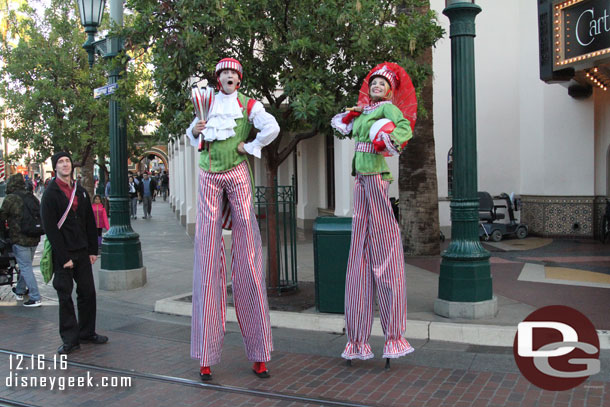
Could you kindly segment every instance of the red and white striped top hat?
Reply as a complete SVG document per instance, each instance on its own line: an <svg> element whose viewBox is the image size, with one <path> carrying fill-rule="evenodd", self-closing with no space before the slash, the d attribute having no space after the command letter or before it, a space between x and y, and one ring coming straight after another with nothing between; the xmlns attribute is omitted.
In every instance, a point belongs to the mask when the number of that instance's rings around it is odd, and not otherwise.
<svg viewBox="0 0 610 407"><path fill-rule="evenodd" d="M221 71L227 69L235 70L238 74L241 81L242 80L243 74L243 70L242 66L239 61L233 58L223 58L217 63L215 70L217 77Z"/></svg>
<svg viewBox="0 0 610 407"><path fill-rule="evenodd" d="M388 81L390 85L392 90L396 90L399 81L396 73L391 70L385 65L371 73L369 78L369 82L375 77L379 76L384 78Z"/></svg>

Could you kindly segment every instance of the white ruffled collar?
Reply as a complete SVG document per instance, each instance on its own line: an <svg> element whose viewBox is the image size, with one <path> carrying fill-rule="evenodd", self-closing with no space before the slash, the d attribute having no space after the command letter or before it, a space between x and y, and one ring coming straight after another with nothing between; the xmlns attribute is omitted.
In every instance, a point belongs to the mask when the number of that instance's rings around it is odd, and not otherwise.
<svg viewBox="0 0 610 407"><path fill-rule="evenodd" d="M238 92L236 91L229 95L219 92L215 95L215 99L210 114L210 119L216 116L220 116L224 117L229 116L235 118L240 118L243 114L242 110L239 105L238 98Z"/></svg>
<svg viewBox="0 0 610 407"><path fill-rule="evenodd" d="M362 113L364 114L368 114L372 112L382 105L389 103L393 103L392 102L388 100L383 100L385 101L381 101L373 103L364 107Z"/></svg>
<svg viewBox="0 0 610 407"><path fill-rule="evenodd" d="M235 120L243 118L243 110L240 106L238 100L238 92L236 91L229 95L219 92L216 94L207 124L203 132L204 140L206 141L225 140L235 135L234 129L237 124Z"/></svg>
<svg viewBox="0 0 610 407"><path fill-rule="evenodd" d="M238 92L236 91L230 94L227 94L221 91L218 91L215 96L216 100L222 101L233 100L237 100L237 98Z"/></svg>

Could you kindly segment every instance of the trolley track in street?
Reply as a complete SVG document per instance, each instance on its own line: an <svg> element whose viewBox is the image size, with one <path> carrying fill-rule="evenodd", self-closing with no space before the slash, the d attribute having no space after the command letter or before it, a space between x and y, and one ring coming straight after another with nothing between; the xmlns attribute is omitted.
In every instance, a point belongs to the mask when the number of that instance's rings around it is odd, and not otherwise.
<svg viewBox="0 0 610 407"><path fill-rule="evenodd" d="M0 407L40 407L37 405L16 401L0 397Z"/></svg>
<svg viewBox="0 0 610 407"><path fill-rule="evenodd" d="M68 360L66 365L78 368L91 370L103 373L107 373L131 377L135 379L139 379L155 381L189 387L200 388L213 391L238 394L267 399L281 400L306 404L314 404L322 406L353 407L374 407L368 403L367 405L345 401L315 397L310 397L293 394L261 390L221 384L209 383L178 377L151 373L147 373L124 369L120 369L73 361ZM0 397L0 406L39 407L38 405L21 402ZM5 349L0 348L0 354L7 355L21 355L26 358L37 356L32 354ZM53 363L53 359L45 357L43 360L49 363Z"/></svg>

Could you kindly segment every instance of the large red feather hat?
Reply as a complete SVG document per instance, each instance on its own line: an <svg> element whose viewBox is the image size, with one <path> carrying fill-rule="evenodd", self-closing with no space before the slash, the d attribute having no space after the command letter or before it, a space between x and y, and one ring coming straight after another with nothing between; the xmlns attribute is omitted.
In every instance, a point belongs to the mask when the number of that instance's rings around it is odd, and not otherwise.
<svg viewBox="0 0 610 407"><path fill-rule="evenodd" d="M417 104L416 93L410 77L401 66L395 63L387 62L383 62L372 69L367 75L361 87L357 105L363 107L370 105L369 83L372 78L379 76L384 77L390 84L392 88L392 103L399 108L405 118L409 120L413 131L417 116Z"/></svg>

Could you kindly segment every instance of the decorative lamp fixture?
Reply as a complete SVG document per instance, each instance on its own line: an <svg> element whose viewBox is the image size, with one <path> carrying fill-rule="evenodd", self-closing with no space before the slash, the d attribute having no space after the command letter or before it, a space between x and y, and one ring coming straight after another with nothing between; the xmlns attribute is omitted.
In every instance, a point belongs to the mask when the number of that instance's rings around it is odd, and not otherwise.
<svg viewBox="0 0 610 407"><path fill-rule="evenodd" d="M88 39L83 46L87 51L89 55L89 65L93 67L94 57L94 52L95 54L93 43L95 39L95 34L101 22L105 5L105 0L78 0L79 11L80 13L81 23L88 35Z"/></svg>
<svg viewBox="0 0 610 407"><path fill-rule="evenodd" d="M81 22L84 27L93 27L97 28L101 23L104 8L105 4L105 0L78 0Z"/></svg>

